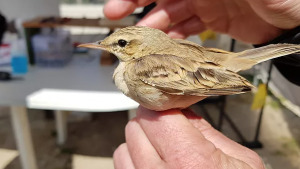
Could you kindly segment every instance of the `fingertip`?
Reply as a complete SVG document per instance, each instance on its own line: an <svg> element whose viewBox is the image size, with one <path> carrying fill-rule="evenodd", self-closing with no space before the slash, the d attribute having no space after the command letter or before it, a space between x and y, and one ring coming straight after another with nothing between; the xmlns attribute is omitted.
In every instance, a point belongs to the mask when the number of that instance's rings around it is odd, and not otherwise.
<svg viewBox="0 0 300 169"><path fill-rule="evenodd" d="M117 159L122 156L124 152L128 151L127 146L127 144L126 143L122 143L122 144L118 146L118 148L114 151L113 156L114 159Z"/></svg>
<svg viewBox="0 0 300 169"><path fill-rule="evenodd" d="M136 119L133 119L129 121L125 127L125 134L126 132L125 136L127 140L127 136L130 136L135 133L136 132L134 132L136 128L137 128L139 124L137 123Z"/></svg>
<svg viewBox="0 0 300 169"><path fill-rule="evenodd" d="M113 154L113 158L114 168L117 169L122 169L126 168L131 169L135 168L129 153L129 151L126 143L123 143L115 150Z"/></svg>
<svg viewBox="0 0 300 169"><path fill-rule="evenodd" d="M115 0L111 0L107 2L104 7L103 10L104 15L109 19L114 20L120 19L134 12L134 11L137 6L134 2L130 1Z"/></svg>
<svg viewBox="0 0 300 169"><path fill-rule="evenodd" d="M186 20L176 24L172 27L170 28L168 33L169 35L169 36L177 38L185 38L191 35L197 34L203 32L206 28L202 21L197 17L194 16Z"/></svg>
<svg viewBox="0 0 300 169"><path fill-rule="evenodd" d="M157 6L153 9L144 17L136 24L140 26L145 26L162 30L162 31L166 31L168 28L171 22L168 13L166 11Z"/></svg>
<svg viewBox="0 0 300 169"><path fill-rule="evenodd" d="M169 25L165 23L167 22L163 22L160 20L156 18L160 18L158 17L144 17L143 19L139 21L136 25L138 26L142 26L149 27L162 30L162 31L166 31L166 30L168 26Z"/></svg>
<svg viewBox="0 0 300 169"><path fill-rule="evenodd" d="M135 25L140 26L144 26L149 27L146 22L140 21Z"/></svg>
<svg viewBox="0 0 300 169"><path fill-rule="evenodd" d="M181 32L174 31L170 31L167 33L171 38L178 39L185 39L187 36Z"/></svg>

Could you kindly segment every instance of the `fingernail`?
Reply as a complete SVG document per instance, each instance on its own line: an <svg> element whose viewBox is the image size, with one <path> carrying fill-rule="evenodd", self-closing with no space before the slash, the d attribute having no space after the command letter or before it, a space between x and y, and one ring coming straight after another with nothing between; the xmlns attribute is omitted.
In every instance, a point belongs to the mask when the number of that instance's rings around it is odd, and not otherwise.
<svg viewBox="0 0 300 169"><path fill-rule="evenodd" d="M169 34L168 35L173 38L176 38L183 39L186 37L184 35L177 32L171 31L167 33Z"/></svg>

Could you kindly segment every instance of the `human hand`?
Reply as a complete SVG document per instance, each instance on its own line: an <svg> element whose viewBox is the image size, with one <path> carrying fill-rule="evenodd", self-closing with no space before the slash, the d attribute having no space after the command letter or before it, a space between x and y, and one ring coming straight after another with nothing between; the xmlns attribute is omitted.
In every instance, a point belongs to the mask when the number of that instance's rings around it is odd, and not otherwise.
<svg viewBox="0 0 300 169"><path fill-rule="evenodd" d="M163 169L170 168L175 169L196 168L215 169L219 168L234 169L238 168L245 169L263 169L264 165L258 155L251 150L229 139L213 128L204 120L194 115L190 112L183 113L178 110L170 110L162 112L156 112L140 107L137 112L137 117L132 120L127 124L125 132L126 134L126 142L118 147L114 154L114 164L116 169L143 169L148 168Z"/></svg>
<svg viewBox="0 0 300 169"><path fill-rule="evenodd" d="M208 29L218 32L228 34L234 38L247 42L256 44L263 43L276 37L285 29L291 29L300 25L300 0L209 0L153 0L111 0L105 5L104 12L109 19L119 19L130 14L138 7L145 6L153 2L157 1L157 6L137 24L140 25L157 28L169 33L169 35L175 38L184 38L192 34L196 34Z"/></svg>

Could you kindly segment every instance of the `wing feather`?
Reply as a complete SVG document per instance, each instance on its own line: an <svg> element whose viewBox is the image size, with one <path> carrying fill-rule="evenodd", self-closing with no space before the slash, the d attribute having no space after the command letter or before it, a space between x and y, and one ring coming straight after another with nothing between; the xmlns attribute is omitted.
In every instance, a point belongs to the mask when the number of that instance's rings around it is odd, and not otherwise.
<svg viewBox="0 0 300 169"><path fill-rule="evenodd" d="M175 40L182 45L187 46L191 49L196 49L201 52L202 55L205 56L204 59L207 62L209 62L217 64L224 67L225 68L234 72L237 72L241 70L245 70L251 68L254 64L258 63L256 61L252 59L248 59L247 57L240 57L240 53L235 53L215 48L205 48L195 43L184 40Z"/></svg>
<svg viewBox="0 0 300 169"><path fill-rule="evenodd" d="M241 93L245 92L246 90L250 90L252 86L247 80L235 73L222 68L218 68L215 64L204 62L199 62L192 60L171 55L149 55L139 59L137 59L133 62L129 64L130 69L127 72L129 77L134 77L134 80L139 80L149 85L154 86L164 92L172 94L182 95L184 94L201 96L222 95L234 94Z"/></svg>

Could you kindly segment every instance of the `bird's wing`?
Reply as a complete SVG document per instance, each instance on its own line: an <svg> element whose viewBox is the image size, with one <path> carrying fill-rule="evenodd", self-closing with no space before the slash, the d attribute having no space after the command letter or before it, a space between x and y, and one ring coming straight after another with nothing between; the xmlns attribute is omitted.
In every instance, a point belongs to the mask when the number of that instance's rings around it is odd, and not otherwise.
<svg viewBox="0 0 300 169"><path fill-rule="evenodd" d="M180 44L184 46L188 46L190 49L195 50L201 51L201 53L204 57L204 61L209 61L220 65L231 71L236 72L249 69L254 65L271 59L287 55L295 53L300 53L300 44L273 44L258 48L253 49L249 49L241 52L236 53L230 52L224 50L212 48L205 48L195 43L179 39L174 40ZM203 59L203 57L200 58Z"/></svg>
<svg viewBox="0 0 300 169"><path fill-rule="evenodd" d="M213 63L205 62L198 62L194 60L179 57L171 55L149 55L135 60L127 65L127 72L128 78L135 80L140 80L146 84L154 86L162 91L167 93L181 95L185 94L201 96L225 95L241 93L250 90L252 86L242 77L235 73L219 67Z"/></svg>
<svg viewBox="0 0 300 169"><path fill-rule="evenodd" d="M204 57L198 58L207 62L211 62L220 65L220 66L225 68L230 71L237 72L241 70L244 70L251 67L258 62L252 60L245 57L239 57L238 53L231 52L220 49L214 48L206 48L199 45L195 43L185 40L179 39L174 40L181 45L185 46L192 50L193 50L198 53L202 52L201 53Z"/></svg>

